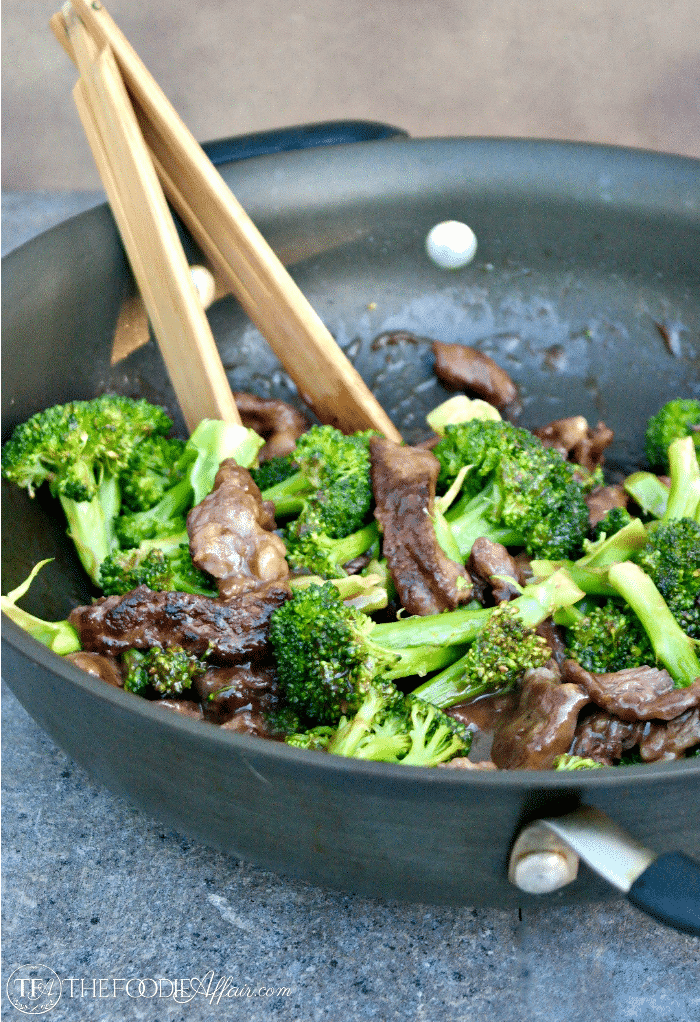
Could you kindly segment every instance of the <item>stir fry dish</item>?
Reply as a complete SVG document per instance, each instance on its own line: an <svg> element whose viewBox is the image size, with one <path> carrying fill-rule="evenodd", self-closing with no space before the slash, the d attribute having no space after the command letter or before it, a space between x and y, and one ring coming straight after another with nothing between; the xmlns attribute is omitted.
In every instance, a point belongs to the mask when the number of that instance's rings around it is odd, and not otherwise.
<svg viewBox="0 0 700 1022"><path fill-rule="evenodd" d="M700 400L679 398L658 409L646 429L646 465L616 484L606 481L602 466L613 432L575 415L529 431L501 417L511 389L500 382L490 401L458 394L427 416L433 435L419 446L398 444L370 431L347 436L329 425L314 425L284 402L236 394L244 426L204 420L186 442L172 437L169 415L146 401L110 395L49 408L17 427L2 451L2 477L33 495L43 485L60 504L77 554L96 591L94 600L58 622L43 621L17 606L46 561L2 599L3 611L38 640L91 674L171 712L323 754L417 766L473 770L613 768L700 755Z"/></svg>

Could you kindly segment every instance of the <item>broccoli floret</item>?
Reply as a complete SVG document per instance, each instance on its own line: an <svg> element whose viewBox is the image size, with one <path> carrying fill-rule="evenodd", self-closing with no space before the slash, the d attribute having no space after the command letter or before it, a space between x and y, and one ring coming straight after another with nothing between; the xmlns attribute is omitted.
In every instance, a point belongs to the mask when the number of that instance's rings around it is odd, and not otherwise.
<svg viewBox="0 0 700 1022"><path fill-rule="evenodd" d="M610 538L633 521L633 517L625 507L612 507L604 516L591 530L591 538L595 541L605 538Z"/></svg>
<svg viewBox="0 0 700 1022"><path fill-rule="evenodd" d="M120 475L122 503L124 508L129 511L143 511L153 507L182 476L181 460L186 444L182 439L159 436L154 436L137 444L128 462L126 470Z"/></svg>
<svg viewBox="0 0 700 1022"><path fill-rule="evenodd" d="M266 731L274 738L279 739L285 739L290 736L300 731L300 721L298 716L291 708L284 705L281 705L263 713Z"/></svg>
<svg viewBox="0 0 700 1022"><path fill-rule="evenodd" d="M552 558L567 557L580 550L588 531L588 510L584 498L586 487L577 474L577 466L570 464L555 449L548 449L530 432L506 422L475 420L445 427L445 434L433 450L442 467L437 485L446 489L463 467L470 467L462 488L463 495L446 515L462 557L467 557L476 538L483 536L501 544L524 546L529 554Z"/></svg>
<svg viewBox="0 0 700 1022"><path fill-rule="evenodd" d="M459 755L467 755L471 742L471 734L467 729L435 707L417 698L404 698L397 690L387 693L371 688L354 717L348 720L343 718L327 749L329 753L359 759L399 763L406 765L434 767Z"/></svg>
<svg viewBox="0 0 700 1022"><path fill-rule="evenodd" d="M145 695L151 689L160 696L179 695L191 688L193 680L206 672L207 667L204 658L199 658L189 653L179 646L175 645L165 648L154 647L146 651L131 649L122 654L122 660L125 690Z"/></svg>
<svg viewBox="0 0 700 1022"><path fill-rule="evenodd" d="M285 739L285 743L297 748L318 751L327 751L330 743L335 733L335 728L321 725L309 729L306 731L288 734Z"/></svg>
<svg viewBox="0 0 700 1022"><path fill-rule="evenodd" d="M609 582L607 576L607 568L612 564L632 558L648 543L648 531L639 519L634 518L610 537L602 537L594 542L584 541L585 553L575 561L563 560L552 561L533 559L529 565L535 579L545 579L558 570L565 570L585 594L601 596L615 596L616 592Z"/></svg>
<svg viewBox="0 0 700 1022"><path fill-rule="evenodd" d="M553 764L554 770L565 771L569 771L583 769L595 769L604 768L605 764L592 759L565 753L556 757Z"/></svg>
<svg viewBox="0 0 700 1022"><path fill-rule="evenodd" d="M341 578L347 575L342 565L367 553L374 546L379 547L379 531L376 522L372 522L357 531L339 539L333 539L323 532L307 531L298 536L295 527L285 531L286 557L291 569L315 574L324 579Z"/></svg>
<svg viewBox="0 0 700 1022"><path fill-rule="evenodd" d="M657 661L665 667L678 687L688 686L700 676L700 661L697 656L696 642L682 630L655 584L639 565L631 561L611 565L608 571L608 578L612 586L638 617L653 647Z"/></svg>
<svg viewBox="0 0 700 1022"><path fill-rule="evenodd" d="M696 449L700 450L700 399L675 399L665 404L657 413L648 420L645 436L645 453L651 467L665 471L668 469L668 448L675 439L692 435Z"/></svg>
<svg viewBox="0 0 700 1022"><path fill-rule="evenodd" d="M596 673L608 673L646 665L656 665L656 656L648 637L636 615L628 608L609 599L602 605L595 607L572 623L566 630L566 640L567 654L588 671Z"/></svg>
<svg viewBox="0 0 700 1022"><path fill-rule="evenodd" d="M546 640L525 624L517 606L517 600L509 603L502 603L493 609L488 621L464 656L435 677L415 690L415 695L443 709L490 691L505 691L511 689L526 670L543 666L553 655Z"/></svg>
<svg viewBox="0 0 700 1022"><path fill-rule="evenodd" d="M676 620L686 634L700 641L700 523L687 517L659 523L648 531L648 542L635 558L636 562L655 584Z"/></svg>
<svg viewBox="0 0 700 1022"><path fill-rule="evenodd" d="M323 533L330 539L339 539L359 530L365 522L372 503L372 490L370 478L369 440L371 431L346 436L332 426L314 426L300 437L291 456L298 468L295 473L273 487L263 490L263 499L273 501L277 516L294 515L296 519L290 529L299 538L306 532Z"/></svg>
<svg viewBox="0 0 700 1022"><path fill-rule="evenodd" d="M415 675L421 676L451 665L477 637L493 615L494 608L461 608L443 614L404 618L394 622L376 623L357 610L344 606L333 584L329 582L294 591L292 598L272 613L269 638L276 658L280 686L291 708L318 723L335 724L341 716L356 712L371 686L384 690L387 683ZM519 613L526 628L533 628L552 614L556 608L576 602L584 595L562 572L537 585L528 586L511 605ZM418 695L439 706L444 705L418 691Z"/></svg>
<svg viewBox="0 0 700 1022"><path fill-rule="evenodd" d="M31 496L44 482L48 483L51 493L60 500L68 522L69 532L82 563L92 580L96 581L100 563L114 545L113 522L121 507L121 479L137 446L147 438L166 434L173 424L164 410L145 401L107 395L89 401L75 401L39 412L15 429L2 454L2 473L5 478L26 489Z"/></svg>
<svg viewBox="0 0 700 1022"><path fill-rule="evenodd" d="M230 457L245 468L253 463L263 440L250 429L218 420L202 420L188 440L173 472L181 478L167 489L156 504L145 510L120 515L115 522L115 531L120 547L127 549L138 547L145 541L173 535L183 531L185 514L194 506L202 501L213 488L216 474L222 461Z"/></svg>
<svg viewBox="0 0 700 1022"><path fill-rule="evenodd" d="M39 571L53 559L49 558L41 561L35 565L27 579L8 594L0 596L0 606L3 612L20 627L37 640L58 654L63 655L80 650L81 646L77 631L69 621L48 622L33 615L16 606L16 602L26 594Z"/></svg>
<svg viewBox="0 0 700 1022"><path fill-rule="evenodd" d="M195 567L191 558L186 530L173 536L144 542L138 548L113 551L103 562L100 568L99 584L106 595L120 595L130 592L141 584L155 591L176 591L212 597L217 597L217 591L208 575Z"/></svg>
<svg viewBox="0 0 700 1022"><path fill-rule="evenodd" d="M251 469L251 473L255 482L262 492L288 479L299 470L291 453L283 456L274 457Z"/></svg>

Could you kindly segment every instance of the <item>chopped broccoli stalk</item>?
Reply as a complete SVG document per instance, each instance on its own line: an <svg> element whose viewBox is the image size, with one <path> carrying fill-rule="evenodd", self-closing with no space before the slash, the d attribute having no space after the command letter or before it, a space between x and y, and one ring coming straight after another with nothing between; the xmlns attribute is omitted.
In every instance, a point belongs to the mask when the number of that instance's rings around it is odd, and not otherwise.
<svg viewBox="0 0 700 1022"><path fill-rule="evenodd" d="M469 421L473 419L501 421L501 415L495 407L482 399L471 399L463 394L458 394L443 402L426 415L426 422L437 435L443 436L448 425L453 425Z"/></svg>
<svg viewBox="0 0 700 1022"><path fill-rule="evenodd" d="M695 446L691 437L686 437L672 442L668 450L669 467L671 483L667 506L663 516L664 521L681 518L699 518L700 492L700 467Z"/></svg>
<svg viewBox="0 0 700 1022"><path fill-rule="evenodd" d="M332 426L314 426L299 438L291 456L298 467L297 472L275 486L263 491L263 499L273 501L277 515L293 514L297 516L292 528L298 538L307 532L322 533L332 539L342 538L360 529L365 522L373 500L370 475L369 440L371 431L346 436Z"/></svg>
<svg viewBox="0 0 700 1022"><path fill-rule="evenodd" d="M116 519L115 528L120 547L128 549L139 546L145 541L181 532L184 527L184 517L191 508L201 502L213 489L216 474L222 461L230 457L245 468L253 464L263 440L250 429L218 420L202 420L187 441L176 472L183 477L166 491L156 504L144 511L122 514Z"/></svg>
<svg viewBox="0 0 700 1022"><path fill-rule="evenodd" d="M691 436L697 449L700 450L700 400L677 398L667 403L653 416L648 421L645 434L645 453L650 466L664 471L668 469L668 449L673 441L682 437Z"/></svg>
<svg viewBox="0 0 700 1022"><path fill-rule="evenodd" d="M666 511L669 495L669 486L657 476L649 472L641 471L627 476L623 482L624 489L640 507L645 516L649 516L658 519L662 518Z"/></svg>
<svg viewBox="0 0 700 1022"><path fill-rule="evenodd" d="M649 639L639 619L630 608L610 600L586 613L567 627L566 636L567 654L588 671L596 673L609 673L646 665L656 665L656 655Z"/></svg>
<svg viewBox="0 0 700 1022"><path fill-rule="evenodd" d="M186 530L169 537L144 541L138 548L112 551L103 562L100 569L99 583L105 595L120 595L130 592L142 584L155 591L167 591L182 592L214 597L219 594L209 575L196 568L191 559Z"/></svg>
<svg viewBox="0 0 700 1022"><path fill-rule="evenodd" d="M700 524L691 518L680 518L656 524L648 530L648 542L635 558L636 562L653 581L682 630L694 639L700 640Z"/></svg>
<svg viewBox="0 0 700 1022"><path fill-rule="evenodd" d="M463 559L468 555L475 539L483 536L501 544L524 546L529 554L553 558L568 557L580 550L588 531L588 511L585 501L586 485L581 481L578 467L565 461L559 452L547 448L530 432L506 422L479 419L445 427L444 435L433 450L441 465L438 486L447 489L462 467L470 467L463 488L463 497L446 515Z"/></svg>
<svg viewBox="0 0 700 1022"><path fill-rule="evenodd" d="M660 592L650 577L635 563L628 561L610 566L608 572L609 581L638 617L653 647L658 661L664 665L679 688L687 686L700 676L700 662L697 655L695 641L684 632L674 617Z"/></svg>
<svg viewBox="0 0 700 1022"><path fill-rule="evenodd" d="M205 673L207 668L204 658L198 658L176 645L164 648L155 647L145 651L131 649L122 654L125 690L145 695L151 689L160 696L168 696L179 695L190 688L194 679Z"/></svg>
<svg viewBox="0 0 700 1022"><path fill-rule="evenodd" d="M154 436L164 436L173 424L164 410L145 401L110 395L106 395L89 401L75 401L39 412L16 428L2 452L2 473L5 478L26 489L31 496L46 481L53 496L59 498L68 522L69 532L82 563L92 580L96 581L100 563L114 545L113 520L121 506L121 479L127 473L136 448Z"/></svg>
<svg viewBox="0 0 700 1022"><path fill-rule="evenodd" d="M568 771L584 769L594 769L605 768L605 764L592 759L565 753L556 757L553 764L554 770L564 771Z"/></svg>
<svg viewBox="0 0 700 1022"><path fill-rule="evenodd" d="M17 607L15 603L26 594L37 574L53 558L48 558L37 563L26 580L8 594L0 596L0 606L3 612L21 628L38 641L59 655L63 655L80 650L81 646L77 632L69 621L47 622Z"/></svg>

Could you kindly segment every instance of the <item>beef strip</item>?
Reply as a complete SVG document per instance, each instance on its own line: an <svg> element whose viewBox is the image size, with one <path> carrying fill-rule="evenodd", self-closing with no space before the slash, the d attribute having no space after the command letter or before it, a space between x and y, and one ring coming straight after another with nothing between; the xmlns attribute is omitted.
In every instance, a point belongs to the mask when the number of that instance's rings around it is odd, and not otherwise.
<svg viewBox="0 0 700 1022"><path fill-rule="evenodd" d="M517 709L512 717L496 730L491 751L493 761L499 769L550 769L558 755L568 752L574 736L579 712L589 701L588 694L577 684L560 683L557 672L546 667L527 671L524 677Z"/></svg>
<svg viewBox="0 0 700 1022"><path fill-rule="evenodd" d="M69 618L78 632L83 649L115 657L129 648L145 649L178 645L199 657L209 650L212 661L227 664L240 663L254 658L261 659L267 651L267 638L270 614L291 596L290 588L284 583L273 583L265 587L244 593L235 600L227 601L177 592L153 592L143 585L125 595L104 597L87 606L74 609Z"/></svg>
<svg viewBox="0 0 700 1022"><path fill-rule="evenodd" d="M212 667L202 675L195 679L194 686L201 702L205 719L221 725L247 709L261 715L278 707L281 702L273 666L263 665L245 664L226 667Z"/></svg>
<svg viewBox="0 0 700 1022"><path fill-rule="evenodd" d="M71 661L74 665L87 673L97 677L115 687L123 687L124 681L117 661L110 657L83 649L66 655L65 659Z"/></svg>
<svg viewBox="0 0 700 1022"><path fill-rule="evenodd" d="M682 758L687 750L700 745L700 709L695 707L666 722L656 721L651 723L647 732L639 742L639 750L642 760L648 762L660 760L671 760Z"/></svg>
<svg viewBox="0 0 700 1022"><path fill-rule="evenodd" d="M400 445L376 435L370 439L371 475L376 504L375 516L383 533L383 553L401 602L407 613L421 615L435 614L467 602L471 596L471 581L463 565L449 559L439 546L431 518L439 467L437 459L428 451Z"/></svg>
<svg viewBox="0 0 700 1022"><path fill-rule="evenodd" d="M263 462L275 457L284 456L292 451L298 438L310 428L311 424L305 415L292 406L279 399L265 399L245 392L234 392L233 396L244 426L252 429L262 437L266 442L258 454L259 461Z"/></svg>
<svg viewBox="0 0 700 1022"><path fill-rule="evenodd" d="M162 707L185 717L199 720L203 719L202 709L200 705L190 700L167 698L154 701L156 705Z"/></svg>
<svg viewBox="0 0 700 1022"><path fill-rule="evenodd" d="M570 752L574 755L592 759L609 766L620 760L623 754L634 748L639 742L649 725L639 721L623 721L601 709L585 717L577 726Z"/></svg>
<svg viewBox="0 0 700 1022"><path fill-rule="evenodd" d="M276 527L271 502L263 502L259 489L247 470L238 466L233 459L225 459L218 468L212 492L188 513L187 524L192 559L195 565L215 577L221 598L229 599L245 591L286 578L289 572L284 541L272 531Z"/></svg>
<svg viewBox="0 0 700 1022"><path fill-rule="evenodd" d="M694 707L700 706L700 677L687 687L677 689L667 670L646 666L609 673L598 674L587 671L574 660L567 659L562 666L562 674L566 681L580 685L596 705L625 721L661 719L669 720Z"/></svg>
<svg viewBox="0 0 700 1022"><path fill-rule="evenodd" d="M541 439L545 446L557 449L565 458L581 465L590 472L603 463L603 453L613 440L615 433L601 422L595 427L590 427L584 416L572 416L553 421L545 426L533 429L533 434Z"/></svg>
<svg viewBox="0 0 700 1022"><path fill-rule="evenodd" d="M434 340L432 348L435 359L434 372L445 386L451 389L468 391L476 394L499 409L513 403L517 397L517 388L509 376L493 359L476 349L460 344L449 344Z"/></svg>
<svg viewBox="0 0 700 1022"><path fill-rule="evenodd" d="M480 581L490 588L495 603L508 601L520 595L518 587L525 584L525 578L518 564L502 544L493 542L485 537L478 537L474 543L467 564L467 570L477 588Z"/></svg>
<svg viewBox="0 0 700 1022"><path fill-rule="evenodd" d="M610 485L597 487L584 497L589 513L589 522L592 527L599 523L612 508L617 507L627 508L629 503L629 497L622 485Z"/></svg>

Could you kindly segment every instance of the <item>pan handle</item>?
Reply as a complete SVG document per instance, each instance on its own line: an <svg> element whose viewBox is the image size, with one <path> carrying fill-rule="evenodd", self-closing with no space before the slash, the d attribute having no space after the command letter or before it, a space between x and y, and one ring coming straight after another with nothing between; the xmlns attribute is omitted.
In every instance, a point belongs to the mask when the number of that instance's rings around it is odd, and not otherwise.
<svg viewBox="0 0 700 1022"><path fill-rule="evenodd" d="M408 131L379 122L363 120L340 120L302 125L247 134L203 143L202 147L214 165L275 153L315 147L408 137Z"/></svg>
<svg viewBox="0 0 700 1022"><path fill-rule="evenodd" d="M619 890L626 894L631 903L658 921L685 933L700 937L700 864L683 853L675 852L658 855L639 843L599 810L586 806L561 817L540 820L523 829L515 842L510 857L509 878L518 888L533 894L549 893L571 882L576 878L579 858Z"/></svg>

